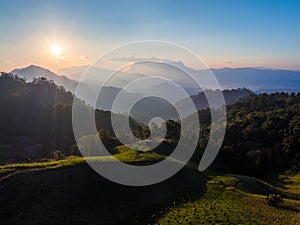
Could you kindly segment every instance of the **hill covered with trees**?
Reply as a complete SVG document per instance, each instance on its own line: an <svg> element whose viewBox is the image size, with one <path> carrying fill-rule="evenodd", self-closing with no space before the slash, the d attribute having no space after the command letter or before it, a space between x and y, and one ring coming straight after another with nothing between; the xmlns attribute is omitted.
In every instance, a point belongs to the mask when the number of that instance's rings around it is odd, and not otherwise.
<svg viewBox="0 0 300 225"><path fill-rule="evenodd" d="M232 104L227 105L227 128L223 146L216 160L211 169L258 176L264 176L270 171L280 168L287 168L300 169L300 151L300 94L290 93L280 93L253 95L245 89L239 89L235 91L226 91L227 95L232 95L234 99L244 93L245 97ZM53 157L53 152L59 148L64 155L79 154L73 134L72 125L72 105L74 97L71 93L44 78L35 79L31 82L26 82L25 80L12 75L3 73L0 77L0 159L0 163L15 162L21 162ZM77 103L82 105L83 109L95 112L97 129L103 129L98 135L105 138L105 143L112 150L121 143L114 138L114 134L110 122L111 113L107 111L94 110L78 99ZM180 122L172 121L167 121L167 135L164 142L154 150L158 154L169 155L175 147L180 135ZM198 148L193 159L195 161L199 160L207 143L210 126L210 110L206 109L199 111L201 130ZM149 127L140 125L132 120L132 128L135 136L141 139L146 139L150 134ZM189 129L193 129L192 120ZM90 136L86 139L95 138Z"/></svg>
<svg viewBox="0 0 300 225"><path fill-rule="evenodd" d="M266 175L270 172L279 169L290 169L299 170L300 162L300 93L297 94L293 93L290 94L282 92L283 93L262 94L255 96L248 96L231 105L227 105L227 128L222 148L212 168L220 170L224 172L231 172L235 173L253 175L261 177ZM202 137L199 141L200 152L205 148L208 137L210 125L210 110L204 110L199 112L199 116L202 124Z"/></svg>
<svg viewBox="0 0 300 225"><path fill-rule="evenodd" d="M76 144L73 133L72 122L72 107L74 96L71 92L65 90L63 86L58 86L52 81L45 78L39 78L35 79L31 82L27 82L23 79L11 74L2 73L0 77L0 138L0 163L17 162L36 160L53 157L53 152L58 149L65 155L78 154L75 144ZM82 110L88 110L92 113L95 113L95 119L97 128L106 130L112 133L112 129L110 121L111 113L107 111L98 110L94 110L89 107L83 102L78 99L76 102L82 106ZM132 122L133 127L137 127L133 120Z"/></svg>

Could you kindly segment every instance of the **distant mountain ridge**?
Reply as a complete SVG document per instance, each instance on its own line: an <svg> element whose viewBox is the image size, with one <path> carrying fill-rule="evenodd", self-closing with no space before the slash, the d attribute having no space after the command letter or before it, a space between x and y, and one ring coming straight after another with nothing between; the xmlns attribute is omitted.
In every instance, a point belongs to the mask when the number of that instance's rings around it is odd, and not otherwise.
<svg viewBox="0 0 300 225"><path fill-rule="evenodd" d="M144 115L139 114L142 110L143 105L135 107L136 111L132 111L133 118L137 120L143 120L145 121L158 115L159 115L163 118L173 119L177 120L180 119L178 114L175 109L179 109L183 112L187 114L190 110L185 108L189 99L183 99L177 102L174 107L167 103L159 102L161 104L157 108L153 107L158 101L152 98L147 99L146 109ZM222 91L226 105L230 105L243 98L250 96L255 95L255 93L245 88L240 88L236 89L224 90ZM205 93L201 91L196 95L192 95L190 98L194 103L197 110L200 111L214 106L208 104ZM206 94L209 94L210 98L215 99L218 103L218 99L220 90L206 90Z"/></svg>
<svg viewBox="0 0 300 225"><path fill-rule="evenodd" d="M244 91L236 92L237 95L229 97L233 92L224 93L226 103L231 104L240 98L251 94L264 92L268 93L275 92L296 92L300 91L300 71L295 71L254 68L223 68L221 69L212 69L222 89L239 89L245 87ZM154 64L148 62L143 64L137 65L129 68L125 71L118 72L115 76L102 91L102 96L101 101L97 101L96 108L107 110L111 110L112 104L115 98L120 91L120 87L125 85L132 80L156 74L166 74L172 80L181 84L185 90L191 97L195 103L198 110L206 108L207 104L202 95L200 94L202 90L194 84L190 86L187 79L175 80L180 78L184 74L179 70L182 69L196 76L200 76L207 70L196 70L186 67L182 62L168 62L169 66L165 66L159 63ZM51 71L38 66L32 65L26 68L13 70L12 73L31 81L35 77L45 77L50 80L52 80L58 85L64 86L66 90L70 90L74 94L79 81L70 79L72 78L80 79L84 72L89 68L88 78L81 83L83 91L76 96L83 100L88 104L93 105L93 96L97 96L100 89L100 86L113 71L105 68L85 66L73 67L60 70L60 74L67 73L64 75L58 75ZM148 117L158 112L162 113L166 116L175 116L174 111L170 105L156 98L148 98L140 102L138 106L134 108L134 112L135 116L144 118L143 114ZM167 92L171 90L168 84L162 83L160 84L148 84L143 93L138 93L137 89L127 94L129 98L136 96L141 96L148 91L158 93L161 91ZM176 107L180 107L183 99L176 99ZM155 69L150 67L155 65Z"/></svg>
<svg viewBox="0 0 300 225"><path fill-rule="evenodd" d="M79 81L73 80L67 77L62 75L58 75L53 72L49 70L35 65L32 65L25 68L12 70L11 73L25 79L30 82L35 78L40 77L44 77L49 80L53 80L56 85L63 86L67 90L72 92L74 94L79 83ZM83 90L79 93L77 93L77 97L83 100L88 104L93 105L93 96L97 95L99 90L99 86L95 84L90 83L86 83L82 82L81 86ZM101 109L109 110L109 106L107 102L110 102L112 96L116 96L120 89L113 87L106 87L103 91L103 96L105 96L104 102Z"/></svg>
<svg viewBox="0 0 300 225"><path fill-rule="evenodd" d="M222 89L247 88L256 93L260 93L267 92L265 93L282 92L296 92L300 91L300 71L294 70L275 69L263 68L241 67L243 68L226 68L210 69L215 75ZM153 71L147 63L143 63L143 64L132 67L126 69L126 75L139 73L146 76L152 75ZM189 73L198 76L205 73L208 70L196 70L186 66L182 62L168 61L166 64L188 72ZM85 66L81 67L75 67L63 69L60 74L63 74L70 78L82 75L82 71L87 69L90 66ZM183 82L182 85L187 90L190 95L195 95L200 91L194 86L185 85ZM156 74L163 73L167 74L169 72L163 70L167 67L161 68L157 67L155 70ZM98 72L102 70L106 71L109 69L98 68ZM65 75L62 71L68 71ZM113 73L113 69L109 72ZM97 67L94 68L96 72ZM176 77L175 74L172 78Z"/></svg>
<svg viewBox="0 0 300 225"><path fill-rule="evenodd" d="M43 77L47 78L49 80L53 80L56 84L60 86L64 86L65 89L74 92L77 86L77 81L70 79L65 76L60 76L49 70L35 65L30 65L30 66L23 68L15 69L11 71L11 73L18 76L19 77L24 78L28 81L31 82L34 78Z"/></svg>
<svg viewBox="0 0 300 225"><path fill-rule="evenodd" d="M245 97L252 95L255 95L255 93L245 88L237 88L239 89L224 90L222 91L226 105L228 105L232 104L238 100ZM199 92L198 95L191 96L191 98L195 104L197 110L201 110L209 107L206 97L204 92ZM210 94L208 95L211 95L211 98L218 98L217 91L212 90L208 90L205 92ZM186 100L182 100L177 103L178 107L180 107L184 105L183 102Z"/></svg>
<svg viewBox="0 0 300 225"><path fill-rule="evenodd" d="M245 68L223 68L221 69L212 69L221 86L224 88L238 88L245 87L257 93L261 93L264 92L268 93L277 92L296 92L300 91L300 71L296 71L276 69Z"/></svg>
<svg viewBox="0 0 300 225"><path fill-rule="evenodd" d="M265 93L280 92L296 92L300 91L300 71L285 70L279 69L255 68L246 67L244 68L232 68L210 69L215 75L222 89L246 88L257 93L267 92ZM87 65L85 66L76 66L59 70L60 76L51 71L38 66L30 65L32 66L11 71L12 73L25 78L29 81L38 76L43 76L54 81L56 84L64 86L68 90L74 92L79 81L83 74L89 68L88 77L85 82L92 85L103 82L110 75L115 71L105 68L95 67ZM109 83L109 86L120 87L124 86L130 80L152 75L153 69L149 69L152 64L145 64L130 68L125 71L119 71L115 76L114 82ZM166 63L179 69L186 69L184 70L195 75L200 76L207 70L195 70L186 66L181 62L170 62ZM195 95L199 92L199 88L194 85L187 84L186 80L181 80L183 88L191 95ZM156 74L162 73L166 74L176 71L164 71L169 67L158 67L154 69ZM179 79L176 74L171 76L173 80ZM151 88L160 88L159 85Z"/></svg>

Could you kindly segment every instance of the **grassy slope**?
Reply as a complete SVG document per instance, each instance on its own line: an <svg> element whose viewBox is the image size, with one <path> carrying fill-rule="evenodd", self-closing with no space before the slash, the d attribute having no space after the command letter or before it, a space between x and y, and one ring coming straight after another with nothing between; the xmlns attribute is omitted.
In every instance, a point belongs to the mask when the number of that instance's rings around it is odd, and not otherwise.
<svg viewBox="0 0 300 225"><path fill-rule="evenodd" d="M300 200L300 173L297 173L289 171L286 171L275 175L276 178L271 179L271 182L276 184L279 188L279 189L285 193L286 193L287 196L298 199Z"/></svg>
<svg viewBox="0 0 300 225"><path fill-rule="evenodd" d="M109 181L100 176L78 158L68 159L60 161L30 164L12 165L1 166L2 172L7 173L8 169L16 171L25 170L25 172L0 180L0 225L7 225L12 224L29 225L33 224L54 225L64 224L81 225L99 225L124 223L129 216L140 210L145 210L153 205L159 204L167 199L172 199L181 193L185 193L192 190L202 190L205 188L206 178L198 172L192 169L187 167L171 178L158 184L144 187L133 187L120 185ZM148 162L154 160L161 159L161 157L153 154L141 155L136 156L131 153L124 154L117 156L128 162ZM110 163L112 159L98 157L94 159L105 163ZM29 167L31 168L37 165L39 170L35 171L26 171Z"/></svg>
<svg viewBox="0 0 300 225"><path fill-rule="evenodd" d="M147 187L128 187L112 183L100 177L87 166L83 158L77 158L72 157L63 160L23 164L15 164L0 166L0 212L1 224L29 224L33 223L52 224L114 224L118 223L127 224L256 224L300 224L300 201L286 198L278 208L271 207L266 202L265 196L272 191L277 191L288 197L299 195L300 174L292 174L286 173L280 176L281 183L279 187L272 186L267 183L251 177L234 175L212 176L205 189L206 178L193 169L185 167L178 175L160 184ZM152 153L138 154L122 147L118 155L106 157L89 157L88 161L106 163L113 162L117 158L127 163L146 162L161 160L161 156ZM34 213L37 208L43 211L39 214Z"/></svg>
<svg viewBox="0 0 300 225"><path fill-rule="evenodd" d="M152 224L233 224L275 224L290 225L300 224L300 201L288 199L284 199L283 203L277 208L272 207L267 204L265 196L242 191L236 187L240 186L247 187L249 191L257 192L258 191L265 191L264 187L261 190L261 184L253 185L253 178L248 178L244 176L239 179L233 176L216 176L207 183L207 192L200 196L193 194L187 196L190 200L185 199L185 201L181 204L172 206L171 208L161 209L157 216L154 212L151 221ZM254 188L252 191L250 187Z"/></svg>
<svg viewBox="0 0 300 225"><path fill-rule="evenodd" d="M114 155L106 156L88 157L84 158L80 157L74 157L72 156L62 160L55 160L43 162L23 163L9 164L0 166L0 180L9 176L25 172L60 168L64 167L68 167L87 163L85 161L92 162L113 162L119 160L125 163L151 162L155 162L163 159L164 157L152 152L140 154L138 154L134 151L127 148L123 146L119 146L118 149L121 153Z"/></svg>

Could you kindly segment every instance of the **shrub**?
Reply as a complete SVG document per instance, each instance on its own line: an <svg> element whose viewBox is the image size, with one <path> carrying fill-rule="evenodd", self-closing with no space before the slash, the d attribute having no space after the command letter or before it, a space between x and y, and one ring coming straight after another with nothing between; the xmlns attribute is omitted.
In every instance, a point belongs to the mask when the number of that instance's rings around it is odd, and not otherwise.
<svg viewBox="0 0 300 225"><path fill-rule="evenodd" d="M271 206L277 207L280 202L282 202L282 200L280 196L281 195L273 194L269 194L267 197L267 203Z"/></svg>
<svg viewBox="0 0 300 225"><path fill-rule="evenodd" d="M55 150L53 153L53 155L56 161L57 160L61 160L65 158L64 154L59 150Z"/></svg>

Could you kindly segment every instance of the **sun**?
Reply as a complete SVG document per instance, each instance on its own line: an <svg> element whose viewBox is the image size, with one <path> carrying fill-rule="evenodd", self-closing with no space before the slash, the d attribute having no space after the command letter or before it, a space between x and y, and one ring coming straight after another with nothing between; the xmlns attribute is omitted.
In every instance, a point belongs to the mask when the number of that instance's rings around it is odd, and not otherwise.
<svg viewBox="0 0 300 225"><path fill-rule="evenodd" d="M51 53L55 56L59 56L62 52L62 48L60 46L56 45L52 45L50 48Z"/></svg>

